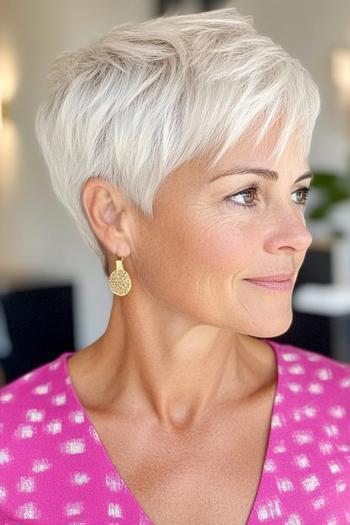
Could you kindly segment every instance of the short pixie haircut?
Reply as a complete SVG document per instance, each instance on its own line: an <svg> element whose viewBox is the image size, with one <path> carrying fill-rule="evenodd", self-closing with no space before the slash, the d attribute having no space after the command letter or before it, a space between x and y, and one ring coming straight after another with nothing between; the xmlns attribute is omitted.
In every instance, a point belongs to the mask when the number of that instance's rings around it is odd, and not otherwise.
<svg viewBox="0 0 350 525"><path fill-rule="evenodd" d="M252 17L240 15L234 7L186 15L169 14L139 23L127 23L116 26L92 44L59 54L54 61L48 75L49 92L36 113L35 128L57 197L72 215L83 238L102 261L104 273L108 275L107 259L104 248L93 232L82 205L82 188L89 177L100 177L113 184L148 217L153 217L153 202L158 189L168 174L184 163L202 155L208 156L210 170L215 166L225 152L236 144L245 131L258 121L255 144L259 143L273 124L280 123L279 134L270 158L279 158L293 133L297 130L303 155L307 156L310 150L313 129L320 110L319 89L303 65L267 36L260 35L254 27Z"/></svg>

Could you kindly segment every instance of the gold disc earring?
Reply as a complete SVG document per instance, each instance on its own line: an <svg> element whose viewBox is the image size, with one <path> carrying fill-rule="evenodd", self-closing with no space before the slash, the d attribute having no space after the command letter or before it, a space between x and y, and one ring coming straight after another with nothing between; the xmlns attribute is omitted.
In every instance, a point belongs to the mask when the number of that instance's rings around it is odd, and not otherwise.
<svg viewBox="0 0 350 525"><path fill-rule="evenodd" d="M131 286L131 281L129 273L123 268L123 256L121 259L116 261L116 268L112 272L109 277L109 284L111 289L113 293L119 296L124 296L130 292Z"/></svg>

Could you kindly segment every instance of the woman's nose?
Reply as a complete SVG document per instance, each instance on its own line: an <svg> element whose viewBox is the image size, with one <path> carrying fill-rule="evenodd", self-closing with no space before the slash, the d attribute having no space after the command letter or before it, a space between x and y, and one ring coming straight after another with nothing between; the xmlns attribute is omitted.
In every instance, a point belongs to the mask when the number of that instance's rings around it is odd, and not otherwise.
<svg viewBox="0 0 350 525"><path fill-rule="evenodd" d="M312 236L306 225L305 218L301 212L297 213L294 211L284 211L286 212L275 217L275 226L271 231L265 242L265 249L270 252L276 252L282 249L287 249L291 251L300 252L306 251L312 243Z"/></svg>

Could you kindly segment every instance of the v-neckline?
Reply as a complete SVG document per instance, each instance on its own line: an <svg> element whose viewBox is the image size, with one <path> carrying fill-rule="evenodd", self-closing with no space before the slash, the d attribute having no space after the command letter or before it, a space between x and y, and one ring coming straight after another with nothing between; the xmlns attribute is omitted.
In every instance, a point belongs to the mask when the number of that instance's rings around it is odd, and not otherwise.
<svg viewBox="0 0 350 525"><path fill-rule="evenodd" d="M63 362L63 371L65 378L65 383L70 391L77 407L84 416L84 422L87 427L87 433L89 433L89 426L98 438L100 444L104 462L110 471L114 472L122 482L128 492L140 510L149 521L151 525L153 525L153 522L136 498L112 461L97 431L93 424L87 411L81 402L72 383L67 362L69 357L77 352L68 350L61 355ZM276 371L275 382L276 383L269 423L269 428L266 447L258 484L250 511L247 519L245 525L254 525L251 523L261 492L264 479L264 468L271 454L272 446L272 437L274 417L276 413L276 407L281 388L280 372L279 343L268 339L263 338L260 340L268 344L272 349L274 354Z"/></svg>

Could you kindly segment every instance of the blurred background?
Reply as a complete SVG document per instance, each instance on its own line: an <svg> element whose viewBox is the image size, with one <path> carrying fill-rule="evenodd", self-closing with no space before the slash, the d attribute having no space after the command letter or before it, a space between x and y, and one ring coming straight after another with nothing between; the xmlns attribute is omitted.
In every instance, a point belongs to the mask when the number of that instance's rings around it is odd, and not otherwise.
<svg viewBox="0 0 350 525"><path fill-rule="evenodd" d="M35 367L50 361L65 351L79 350L101 336L107 325L112 299L112 294L97 258L82 241L71 218L57 200L52 190L47 169L35 138L34 125L35 112L46 93L46 75L53 59L62 52L88 43L119 23L144 20L171 10L180 14L234 6L243 14L252 15L257 29L279 43L306 66L320 88L322 103L321 113L316 124L309 161L315 177L305 214L313 238L293 294L294 320L288 332L275 339L319 352L344 362L350 362L350 4L347 0L295 0L291 2L276 0L238 0L234 1L164 0L0 0L0 384L5 384Z"/></svg>

